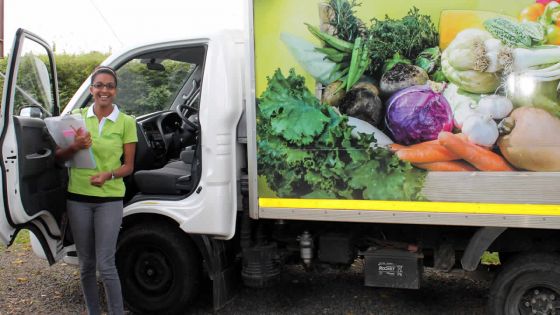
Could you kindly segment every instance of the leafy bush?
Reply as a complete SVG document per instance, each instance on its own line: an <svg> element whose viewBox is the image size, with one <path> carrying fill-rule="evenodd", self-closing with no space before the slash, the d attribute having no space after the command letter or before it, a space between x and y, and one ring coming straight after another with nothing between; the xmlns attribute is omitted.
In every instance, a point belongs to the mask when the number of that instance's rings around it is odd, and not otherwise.
<svg viewBox="0 0 560 315"><path fill-rule="evenodd" d="M55 56L57 70L59 91L59 95L61 110L66 106L71 98L83 82L91 73L95 67L99 65L108 55L98 52L89 52L91 53L77 55L73 54L60 54Z"/></svg>
<svg viewBox="0 0 560 315"><path fill-rule="evenodd" d="M78 88L94 69L97 66L107 57L107 55L99 52L92 52L84 54L59 54L55 55L58 79L59 93L59 102L62 110L67 104ZM0 60L0 72L5 73L7 65L8 57ZM3 89L4 80L0 76L0 91L4 90Z"/></svg>
<svg viewBox="0 0 560 315"><path fill-rule="evenodd" d="M150 70L142 61L138 59L129 62L125 65L117 70L117 74L119 78L119 88L115 103L128 114L138 116L156 111L167 109L175 97L177 92L184 85L185 80L194 68L193 64L170 60L166 60L162 62L165 70L159 71Z"/></svg>
<svg viewBox="0 0 560 315"><path fill-rule="evenodd" d="M170 103L190 73L194 68L192 64L169 60L163 61L164 71L155 71L147 69L146 65L137 60L128 63L118 70L119 82L119 92L115 101L126 113L138 116L147 113L168 108ZM59 103L62 111L76 91L92 72L108 55L97 52L77 55L73 54L59 54L55 55L58 78L59 96ZM29 80L25 78L18 78L18 84L29 81L29 84L20 87L26 89L28 93L44 103L49 103L39 97L40 93L34 90L34 80L33 71L28 70L19 72L27 72L30 76ZM0 59L0 71L5 74L8 58ZM2 90L4 81L0 76L0 93ZM40 60L47 61L46 55L39 55ZM20 70L27 66L33 66L29 65L20 65ZM16 105L18 96L16 93Z"/></svg>

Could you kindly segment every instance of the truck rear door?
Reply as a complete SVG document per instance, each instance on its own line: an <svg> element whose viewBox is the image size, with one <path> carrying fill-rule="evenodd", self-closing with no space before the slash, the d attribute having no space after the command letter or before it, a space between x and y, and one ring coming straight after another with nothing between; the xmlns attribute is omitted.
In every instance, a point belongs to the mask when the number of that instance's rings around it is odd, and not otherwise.
<svg viewBox="0 0 560 315"><path fill-rule="evenodd" d="M26 229L32 231L41 244L48 260L52 264L62 256L63 245L60 224L65 208L65 189L67 176L65 168L56 164L55 159L56 145L49 135L44 122L44 118L59 115L56 69L54 55L46 42L37 36L22 29L18 29L9 58L3 88L0 124L1 161L0 166L2 201L0 205L0 240L7 245L11 244L19 230Z"/></svg>

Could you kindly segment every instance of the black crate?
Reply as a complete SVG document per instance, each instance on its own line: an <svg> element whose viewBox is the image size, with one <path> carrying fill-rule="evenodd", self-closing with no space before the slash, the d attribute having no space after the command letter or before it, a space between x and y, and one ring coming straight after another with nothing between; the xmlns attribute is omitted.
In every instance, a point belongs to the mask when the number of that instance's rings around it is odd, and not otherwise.
<svg viewBox="0 0 560 315"><path fill-rule="evenodd" d="M394 249L377 249L364 252L365 266L364 270L366 286L396 288L419 289L422 275L423 267L422 261L423 255L420 253L415 253L404 250Z"/></svg>
<svg viewBox="0 0 560 315"><path fill-rule="evenodd" d="M356 252L352 245L352 236L347 234L329 233L320 235L319 242L318 258L322 262L337 264L351 264L354 260L356 256Z"/></svg>

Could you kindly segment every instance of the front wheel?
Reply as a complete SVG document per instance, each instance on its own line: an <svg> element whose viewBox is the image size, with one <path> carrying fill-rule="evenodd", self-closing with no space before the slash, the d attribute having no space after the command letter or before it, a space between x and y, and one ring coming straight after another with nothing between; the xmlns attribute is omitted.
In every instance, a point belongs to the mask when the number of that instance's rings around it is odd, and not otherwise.
<svg viewBox="0 0 560 315"><path fill-rule="evenodd" d="M504 268L497 277L492 286L489 299L489 313L498 315L529 314L560 314L560 256L550 253L534 253L522 255L513 259Z"/></svg>
<svg viewBox="0 0 560 315"><path fill-rule="evenodd" d="M201 261L200 256L193 242L181 231L167 224L159 224L135 226L124 231L119 240L117 248L116 261L122 286L124 299L131 312L142 314L171 314L184 313L196 294L201 275Z"/></svg>

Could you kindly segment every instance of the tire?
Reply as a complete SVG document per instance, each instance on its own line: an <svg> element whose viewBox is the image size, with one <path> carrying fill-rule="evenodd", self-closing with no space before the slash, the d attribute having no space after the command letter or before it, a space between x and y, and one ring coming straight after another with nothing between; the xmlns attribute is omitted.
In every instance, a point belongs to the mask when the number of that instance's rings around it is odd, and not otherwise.
<svg viewBox="0 0 560 315"><path fill-rule="evenodd" d="M511 260L498 275L491 287L488 305L488 310L489 314L501 315L528 314L560 314L560 256L552 253L532 253L522 255L511 259Z"/></svg>
<svg viewBox="0 0 560 315"><path fill-rule="evenodd" d="M171 314L184 313L198 292L201 273L201 260L200 255L194 244L184 233L171 225L162 223L163 224L139 225L123 231L119 239L116 256L116 262L122 286L124 300L129 309L136 314Z"/></svg>

